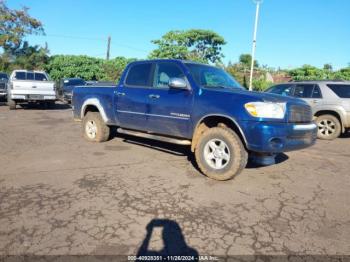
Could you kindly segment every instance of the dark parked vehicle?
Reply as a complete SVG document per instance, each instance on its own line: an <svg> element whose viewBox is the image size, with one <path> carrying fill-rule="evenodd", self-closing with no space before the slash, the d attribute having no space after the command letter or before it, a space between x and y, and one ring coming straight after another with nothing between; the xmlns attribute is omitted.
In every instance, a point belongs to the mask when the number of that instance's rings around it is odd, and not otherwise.
<svg viewBox="0 0 350 262"><path fill-rule="evenodd" d="M270 88L265 92L287 96L291 96L303 99L305 101L312 107L312 112L318 126L318 138L322 139L331 140L336 138L350 128L350 81L298 81L296 82L291 82L275 85Z"/></svg>
<svg viewBox="0 0 350 262"><path fill-rule="evenodd" d="M0 72L0 100L4 100L5 99L6 101L7 93L8 77L9 76L5 73Z"/></svg>
<svg viewBox="0 0 350 262"><path fill-rule="evenodd" d="M73 90L76 86L82 86L86 85L86 83L83 79L79 78L66 78L61 80L58 91L58 96L63 100L66 102L71 103L72 98L72 94Z"/></svg>

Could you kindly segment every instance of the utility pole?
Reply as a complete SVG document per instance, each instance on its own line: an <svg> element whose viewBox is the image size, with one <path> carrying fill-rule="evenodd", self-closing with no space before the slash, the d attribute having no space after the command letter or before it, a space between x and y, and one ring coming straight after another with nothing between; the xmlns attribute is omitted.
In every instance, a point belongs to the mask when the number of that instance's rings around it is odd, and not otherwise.
<svg viewBox="0 0 350 262"><path fill-rule="evenodd" d="M107 49L106 60L109 60L110 56L110 48L111 38L109 35L108 38Z"/></svg>
<svg viewBox="0 0 350 262"><path fill-rule="evenodd" d="M251 60L250 78L249 85L249 90L252 91L252 85L254 66L255 55L256 43L257 25L258 25L259 11L260 3L263 1L261 0L253 0L256 4L256 11L254 28L253 39L252 51Z"/></svg>

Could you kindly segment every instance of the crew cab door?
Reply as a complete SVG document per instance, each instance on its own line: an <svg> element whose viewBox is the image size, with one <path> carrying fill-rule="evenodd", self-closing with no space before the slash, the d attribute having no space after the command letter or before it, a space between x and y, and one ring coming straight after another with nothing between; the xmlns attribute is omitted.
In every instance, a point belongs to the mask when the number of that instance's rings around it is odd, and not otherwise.
<svg viewBox="0 0 350 262"><path fill-rule="evenodd" d="M124 83L119 84L114 93L115 95L115 100L117 124L122 127L127 128L147 131L146 121L147 119L148 98L152 84L154 67L154 64L149 62L145 62L143 63L135 63L129 67Z"/></svg>
<svg viewBox="0 0 350 262"><path fill-rule="evenodd" d="M148 131L154 132L154 133L188 138L190 133L191 123L191 114L193 97L191 90L179 89L170 88L168 84L171 78L181 78L188 82L182 69L180 66L173 62L164 62L166 61L156 63L153 80L153 86L151 89L151 93L147 96L149 106L147 113L148 118L147 123L147 127Z"/></svg>

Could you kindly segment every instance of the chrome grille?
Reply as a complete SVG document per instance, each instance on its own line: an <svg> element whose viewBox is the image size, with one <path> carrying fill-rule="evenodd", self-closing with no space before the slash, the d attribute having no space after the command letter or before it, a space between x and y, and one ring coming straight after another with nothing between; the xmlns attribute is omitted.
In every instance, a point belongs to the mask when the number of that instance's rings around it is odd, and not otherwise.
<svg viewBox="0 0 350 262"><path fill-rule="evenodd" d="M295 123L304 123L311 122L312 120L312 111L310 106L306 105L292 105L290 106L289 107L288 118L288 122Z"/></svg>

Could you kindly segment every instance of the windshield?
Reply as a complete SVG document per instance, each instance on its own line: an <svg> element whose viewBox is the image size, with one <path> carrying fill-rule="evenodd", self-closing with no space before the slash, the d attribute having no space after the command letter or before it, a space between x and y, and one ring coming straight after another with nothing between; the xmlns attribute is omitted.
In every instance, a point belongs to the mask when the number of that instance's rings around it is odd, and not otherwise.
<svg viewBox="0 0 350 262"><path fill-rule="evenodd" d="M215 67L204 65L187 63L186 65L193 77L197 85L208 88L226 88L230 89L233 88L244 89L233 77L223 70Z"/></svg>
<svg viewBox="0 0 350 262"><path fill-rule="evenodd" d="M8 78L7 74L3 73L0 73L0 80L8 80Z"/></svg>

